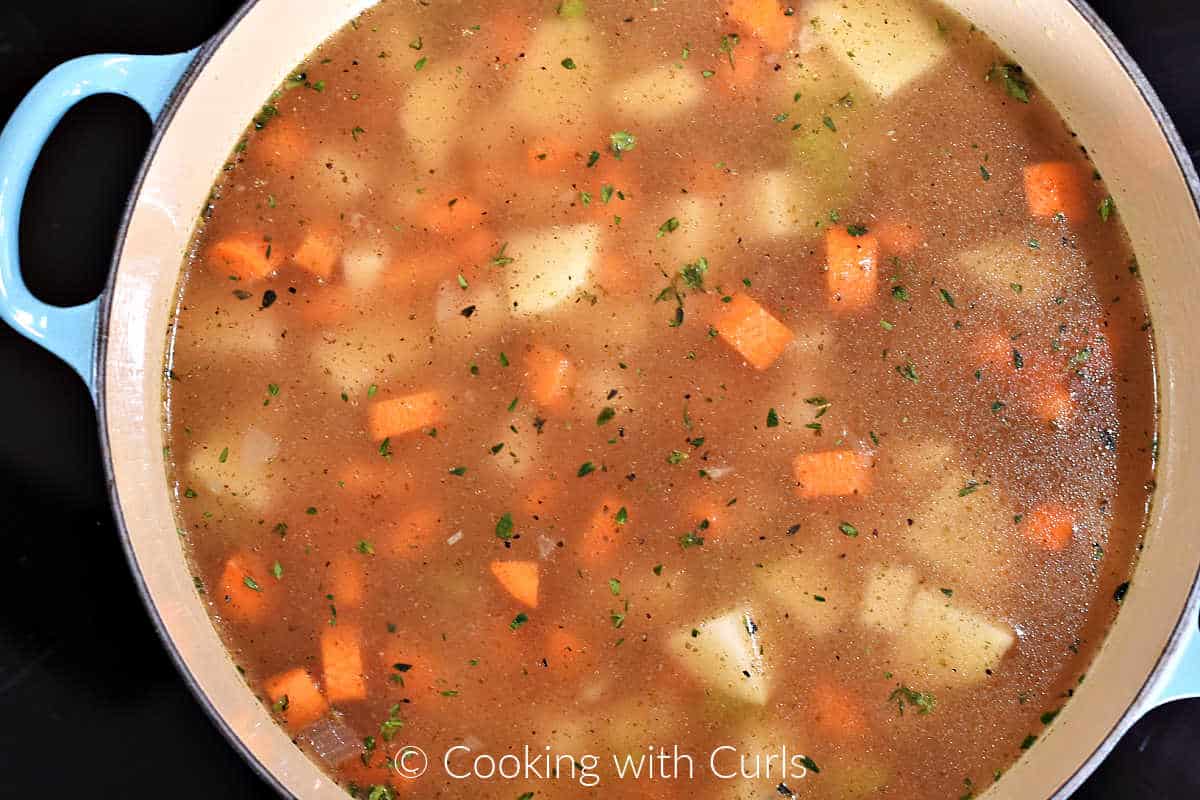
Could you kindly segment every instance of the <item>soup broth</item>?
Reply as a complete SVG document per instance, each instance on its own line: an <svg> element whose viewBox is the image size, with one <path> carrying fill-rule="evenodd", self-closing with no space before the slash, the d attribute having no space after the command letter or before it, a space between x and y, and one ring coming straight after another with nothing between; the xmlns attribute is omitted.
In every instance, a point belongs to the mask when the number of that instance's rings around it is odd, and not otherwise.
<svg viewBox="0 0 1200 800"><path fill-rule="evenodd" d="M1043 733L1084 675L1128 588L1153 485L1157 417L1151 333L1134 255L1102 178L1048 97L977 28L938 4L905 0L833 0L624 3L613 0L456 3L389 0L355 18L287 76L235 145L196 232L170 334L165 427L181 537L203 597L238 669L295 741L355 797L640 798L965 798L980 794Z"/></svg>

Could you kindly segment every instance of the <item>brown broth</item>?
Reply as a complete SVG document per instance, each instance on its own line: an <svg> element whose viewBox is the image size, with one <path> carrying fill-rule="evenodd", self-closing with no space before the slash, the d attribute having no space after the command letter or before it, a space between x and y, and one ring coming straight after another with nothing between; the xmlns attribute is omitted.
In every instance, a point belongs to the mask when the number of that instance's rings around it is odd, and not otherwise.
<svg viewBox="0 0 1200 800"><path fill-rule="evenodd" d="M451 779L439 760L454 745L489 753L597 754L600 789L609 797L663 797L959 798L988 787L1071 695L1112 622L1135 561L1152 486L1157 415L1151 332L1133 255L1119 218L1097 212L1107 194L1078 141L1028 76L994 70L1007 59L981 32L935 3L857 3L887 25L846 25L804 3L755 29L713 2L645 6L590 0L583 20L559 19L552 2L380 4L323 44L276 94L232 154L195 237L171 334L166 427L184 549L231 657L296 740L357 796L575 797L579 776ZM726 341L734 295L753 298L796 336L767 369L755 369ZM877 283L860 307L829 288L827 235L878 246ZM1038 218L1028 211L1024 168L1046 161L1073 165L1083 213ZM885 98L870 56L895 28L946 54ZM868 459L857 493L814 497L792 470L796 456L838 450ZM808 774L722 780L708 770L708 754L723 744L749 755L780 748L807 756ZM655 746L693 755L693 780L618 779L611 758ZM372 407L421 392L438 393L438 414L409 433L371 436ZM731 656L705 673L689 647L712 647L723 613L749 614L750 679ZM537 565L537 608L507 593L490 568L495 561ZM271 272L234 280L219 245L241 237ZM284 709L275 678L299 668L321 695L315 723L294 690ZM403 745L419 745L434 761L425 777L408 782L385 763ZM552 295L543 290L556 245L590 266ZM1049 548L1030 533L1046 507L1067 509L1069 539ZM362 663L331 679L321 641L336 635L359 649ZM535 399L550 350L572 365L559 397ZM613 102L614 87L658 67L646 100ZM1000 659L969 660L992 630L1015 639ZM320 278L298 264L320 262L303 240L325 235L331 271ZM875 600L873 579L890 567L899 600ZM679 269L707 258L702 291L688 286ZM614 154L610 133L634 133L634 149ZM859 56L841 54L842 36L861 39ZM773 47L776 27L792 28L788 46ZM888 70L909 58L897 42ZM553 227L558 245L530 238Z"/></svg>

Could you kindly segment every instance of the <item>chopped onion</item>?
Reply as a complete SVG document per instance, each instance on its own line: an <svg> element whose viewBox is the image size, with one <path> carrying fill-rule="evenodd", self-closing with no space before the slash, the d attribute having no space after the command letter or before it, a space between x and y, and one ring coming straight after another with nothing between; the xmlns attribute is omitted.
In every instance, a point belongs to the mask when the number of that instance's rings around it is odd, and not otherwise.
<svg viewBox="0 0 1200 800"><path fill-rule="evenodd" d="M331 766L336 766L362 751L361 738L339 719L332 716L327 716L304 729L297 738L308 746L314 754Z"/></svg>
<svg viewBox="0 0 1200 800"><path fill-rule="evenodd" d="M463 539L464 535L463 531L459 530L450 536L446 541L447 545L453 546Z"/></svg>
<svg viewBox="0 0 1200 800"><path fill-rule="evenodd" d="M705 468L706 476L715 481L718 481L730 475L734 472L733 468L729 466L718 466L720 467Z"/></svg>
<svg viewBox="0 0 1200 800"><path fill-rule="evenodd" d="M537 541L537 547L541 559L546 560L554 553L557 548L556 541L544 534L539 534Z"/></svg>

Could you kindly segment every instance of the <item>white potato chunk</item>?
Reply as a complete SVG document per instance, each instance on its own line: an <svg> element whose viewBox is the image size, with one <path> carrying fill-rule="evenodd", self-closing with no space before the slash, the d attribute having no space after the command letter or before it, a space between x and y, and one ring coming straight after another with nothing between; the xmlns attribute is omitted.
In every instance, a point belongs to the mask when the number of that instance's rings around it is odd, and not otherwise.
<svg viewBox="0 0 1200 800"><path fill-rule="evenodd" d="M279 315L254 311L243 311L244 306L233 306L233 311L219 310L216 314L202 318L189 314L182 318L176 330L176 348L179 352L211 355L222 363L232 360L276 355L281 348L283 328ZM257 308L258 296L241 302ZM202 363L202 358L197 358L194 363Z"/></svg>
<svg viewBox="0 0 1200 800"><path fill-rule="evenodd" d="M540 135L550 130L565 133L564 129L573 129L581 134L589 126L597 122L598 111L604 105L597 97L597 90L604 86L604 66L610 58L603 43L586 21L550 19L539 25L525 49L525 57L514 67L512 87L502 105L508 117L529 132ZM575 62L575 69L564 69L560 63L568 56Z"/></svg>
<svg viewBox="0 0 1200 800"><path fill-rule="evenodd" d="M709 688L737 700L756 705L763 705L767 702L769 687L756 624L748 610L735 609L726 613L684 629L670 639L668 643L669 650L686 672Z"/></svg>
<svg viewBox="0 0 1200 800"><path fill-rule="evenodd" d="M688 111L701 99L704 89L701 78L692 70L682 70L672 64L663 64L645 71L615 86L610 97L616 117L636 125L642 125L663 123Z"/></svg>
<svg viewBox="0 0 1200 800"><path fill-rule="evenodd" d="M817 0L806 7L805 15L814 21L812 26L817 35L856 73L859 79L884 98L890 97L936 64L946 52L947 46L935 19L910 0Z"/></svg>
<svg viewBox="0 0 1200 800"><path fill-rule="evenodd" d="M900 630L908 619L909 607L918 583L918 576L911 567L894 565L877 565L868 575L864 588L859 618L863 626L883 633L892 634Z"/></svg>
<svg viewBox="0 0 1200 800"><path fill-rule="evenodd" d="M387 267L387 256L382 246L378 244L359 243L344 252L342 256L342 272L345 283L352 289L358 291L368 290L374 287Z"/></svg>
<svg viewBox="0 0 1200 800"><path fill-rule="evenodd" d="M1065 293L1072 274L1078 274L1074 265L1066 265L1045 251L1031 248L1026 240L1010 239L990 242L977 249L960 254L959 261L966 273L974 277L983 293L1002 299L1005 304L1029 307L1047 302Z"/></svg>
<svg viewBox="0 0 1200 800"><path fill-rule="evenodd" d="M566 227L557 227L514 235L509 241L506 253L515 260L507 269L506 274L509 280L509 298L512 310L517 314L534 315L551 311L588 285L589 273L595 262L600 232L599 227L593 224L582 224Z"/></svg>
<svg viewBox="0 0 1200 800"><path fill-rule="evenodd" d="M380 384L390 379L406 375L422 366L432 359L432 350L427 338L420 335L420 328L414 322L402 328L394 325L385 328L377 325L363 324L324 332L312 347L311 358L314 364L325 377L331 391L359 396L372 384Z"/></svg>
<svg viewBox="0 0 1200 800"><path fill-rule="evenodd" d="M933 573L939 573L966 582L979 583L980 579L989 579L1000 574L1011 551L1010 533L1014 530L1013 518L1015 510L1009 507L994 485L972 485L968 494L962 492L969 485L965 475L949 473L925 502L911 515L912 525L905 528L903 538L912 551L923 559Z"/></svg>
<svg viewBox="0 0 1200 800"><path fill-rule="evenodd" d="M473 109L472 100L479 95L473 88L469 74L452 63L448 62L440 66L430 66L416 75L408 85L401 110L401 123L408 136L415 162L422 170L435 169L444 165L462 136Z"/></svg>
<svg viewBox="0 0 1200 800"><path fill-rule="evenodd" d="M811 235L818 230L816 224L828 212L826 199L813 191L809 183L794 171L773 170L746 179L742 202L745 216L752 224L754 234L764 238L778 238L799 235Z"/></svg>
<svg viewBox="0 0 1200 800"><path fill-rule="evenodd" d="M925 589L918 592L912 603L908 624L904 626L896 643L896 654L901 667L924 685L939 685L945 687L963 686L982 682L988 677L987 670L997 670L1003 657L1016 641L1014 631L1006 625L989 620L975 611L958 606L937 590Z"/></svg>
<svg viewBox="0 0 1200 800"><path fill-rule="evenodd" d="M836 559L814 554L791 557L768 565L754 572L756 584L764 600L786 612L788 620L797 624L807 633L820 636L836 633L855 604L848 591L848 578L844 568L840 569Z"/></svg>
<svg viewBox="0 0 1200 800"><path fill-rule="evenodd" d="M195 439L186 456L186 473L194 483L195 492L224 497L228 495L247 508L256 511L264 511L270 506L271 498L270 472L272 462L279 452L279 440L263 429L251 426L241 430L232 425L222 425Z"/></svg>

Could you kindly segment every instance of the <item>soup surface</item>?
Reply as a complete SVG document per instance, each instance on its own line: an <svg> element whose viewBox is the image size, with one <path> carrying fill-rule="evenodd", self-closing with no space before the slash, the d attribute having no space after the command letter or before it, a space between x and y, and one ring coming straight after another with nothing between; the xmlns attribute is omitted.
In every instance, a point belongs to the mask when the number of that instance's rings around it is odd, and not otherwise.
<svg viewBox="0 0 1200 800"><path fill-rule="evenodd" d="M614 0L453 3L392 0L361 15L296 68L253 120L216 185L185 268L170 350L166 428L182 538L202 594L239 670L297 742L356 797L639 798L966 798L983 791L1040 736L1083 676L1128 587L1152 487L1156 417L1151 335L1133 254L1100 174L1035 82L969 23L931 2L834 0L627 3Z"/></svg>

